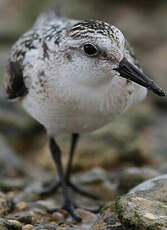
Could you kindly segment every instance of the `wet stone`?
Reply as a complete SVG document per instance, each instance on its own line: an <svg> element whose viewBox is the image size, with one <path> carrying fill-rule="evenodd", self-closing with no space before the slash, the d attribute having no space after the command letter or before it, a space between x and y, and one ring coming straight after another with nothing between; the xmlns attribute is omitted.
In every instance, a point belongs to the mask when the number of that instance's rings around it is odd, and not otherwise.
<svg viewBox="0 0 167 230"><path fill-rule="evenodd" d="M141 230L161 230L167 227L167 174L163 175L147 181L141 184L130 191L127 195L123 196L117 200L116 205L116 210L119 218L123 224L125 228L133 227L134 229Z"/></svg>

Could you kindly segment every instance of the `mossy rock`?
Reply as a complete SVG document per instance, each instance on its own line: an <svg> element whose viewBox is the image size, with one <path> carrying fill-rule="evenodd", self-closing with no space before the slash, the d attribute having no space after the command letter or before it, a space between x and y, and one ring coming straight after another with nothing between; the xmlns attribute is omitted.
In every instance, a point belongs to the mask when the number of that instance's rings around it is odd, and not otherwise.
<svg viewBox="0 0 167 230"><path fill-rule="evenodd" d="M138 186L129 193L117 199L116 204L115 202L116 211L120 220L125 227L126 228L130 228L137 230L162 230L167 228L167 175L163 175L148 181Z"/></svg>

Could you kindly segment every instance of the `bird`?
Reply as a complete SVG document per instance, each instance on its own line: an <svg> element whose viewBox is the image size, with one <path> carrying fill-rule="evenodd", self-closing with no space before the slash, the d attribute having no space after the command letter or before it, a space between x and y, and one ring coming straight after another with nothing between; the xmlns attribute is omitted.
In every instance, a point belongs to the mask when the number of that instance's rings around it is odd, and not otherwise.
<svg viewBox="0 0 167 230"><path fill-rule="evenodd" d="M32 117L44 126L48 135L49 139L50 152L56 165L60 181L51 188L41 191L40 195L52 194L61 186L64 199L62 208L69 212L74 219L79 222L82 220L76 209L77 207L72 191L73 190L85 196L96 199L95 195L81 189L71 182L71 176L72 162L77 143L81 134L92 132L112 122L125 112L132 105L140 102L146 97L148 89L159 96L165 96L164 91L149 77L145 74L139 65L132 48L122 32L117 27L110 23L99 20L84 20L70 19L63 16L55 10L50 10L49 12L43 13L38 17L32 28L18 39L13 46L6 67L6 71L3 83L6 98L10 101L19 103ZM71 135L71 145L69 153L69 159L66 169L63 171L61 156L61 149L56 141L56 137L64 133Z"/></svg>

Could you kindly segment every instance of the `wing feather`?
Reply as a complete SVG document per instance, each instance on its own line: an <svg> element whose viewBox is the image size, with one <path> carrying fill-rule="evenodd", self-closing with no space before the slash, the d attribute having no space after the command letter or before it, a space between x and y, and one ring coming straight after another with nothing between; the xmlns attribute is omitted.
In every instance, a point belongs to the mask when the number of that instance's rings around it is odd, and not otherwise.
<svg viewBox="0 0 167 230"><path fill-rule="evenodd" d="M23 77L23 68L19 61L9 61L7 68L7 71L6 76L4 80L4 85L7 97L10 101L10 99L14 99L22 97L27 94L28 90L25 85Z"/></svg>

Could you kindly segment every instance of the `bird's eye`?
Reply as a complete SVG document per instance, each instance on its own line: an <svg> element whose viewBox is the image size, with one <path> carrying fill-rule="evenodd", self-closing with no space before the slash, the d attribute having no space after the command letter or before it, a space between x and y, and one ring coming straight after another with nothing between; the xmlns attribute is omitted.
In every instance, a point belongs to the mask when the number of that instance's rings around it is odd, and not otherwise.
<svg viewBox="0 0 167 230"><path fill-rule="evenodd" d="M98 50L97 49L94 45L90 44L84 44L83 48L86 55L91 56L89 57L93 57L97 55L98 54Z"/></svg>

